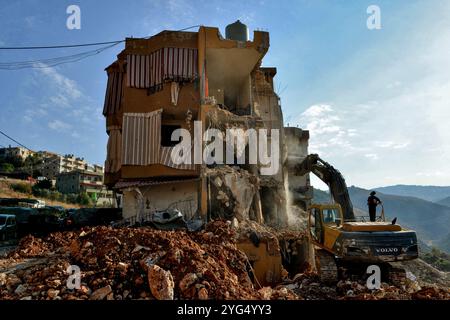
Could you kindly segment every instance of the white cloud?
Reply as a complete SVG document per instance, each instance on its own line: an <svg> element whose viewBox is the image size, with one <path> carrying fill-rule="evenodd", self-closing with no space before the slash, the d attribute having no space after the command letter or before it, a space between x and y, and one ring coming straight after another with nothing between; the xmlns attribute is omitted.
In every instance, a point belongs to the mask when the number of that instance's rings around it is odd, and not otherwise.
<svg viewBox="0 0 450 320"><path fill-rule="evenodd" d="M45 65L40 64L41 68L37 68L37 73L44 76L55 93L51 98L53 102L65 104L70 100L78 99L82 97L82 93L78 86L77 82L65 76L52 67L42 67Z"/></svg>
<svg viewBox="0 0 450 320"><path fill-rule="evenodd" d="M80 138L81 137L79 133L75 131L74 130L71 134L71 137L76 138Z"/></svg>
<svg viewBox="0 0 450 320"><path fill-rule="evenodd" d="M61 94L59 94L49 97L49 101L54 105L60 107L69 107L70 105L70 101L68 97Z"/></svg>
<svg viewBox="0 0 450 320"><path fill-rule="evenodd" d="M32 117L28 115L24 115L23 118L23 119L25 122L30 123L34 120L33 119Z"/></svg>
<svg viewBox="0 0 450 320"><path fill-rule="evenodd" d="M422 172L424 171L418 172L417 171L416 176L429 178L432 177L440 177L445 176L445 174L444 172L439 170L434 170L436 171L428 171Z"/></svg>
<svg viewBox="0 0 450 320"><path fill-rule="evenodd" d="M73 127L69 124L63 121L56 119L54 120L53 120L48 123L48 127L53 130L60 132L63 132L68 130L72 128Z"/></svg>
<svg viewBox="0 0 450 320"><path fill-rule="evenodd" d="M354 152L356 147L352 142L352 137L357 136L357 129L353 128L345 128L345 121L342 120L342 113L334 110L333 106L326 104L318 104L310 107L301 114L298 118L294 120L294 125L298 125L303 128L309 130L311 138L310 145L311 152L316 152L328 155L333 153L332 150L338 148L343 152Z"/></svg>
<svg viewBox="0 0 450 320"><path fill-rule="evenodd" d="M378 160L379 158L377 154L373 153L367 153L369 154L365 154L364 156L369 159L374 160Z"/></svg>
<svg viewBox="0 0 450 320"><path fill-rule="evenodd" d="M48 115L48 113L44 108L40 107L34 107L36 108L26 110L24 115L22 119L26 122L30 123L31 122L35 121L38 118L40 118Z"/></svg>

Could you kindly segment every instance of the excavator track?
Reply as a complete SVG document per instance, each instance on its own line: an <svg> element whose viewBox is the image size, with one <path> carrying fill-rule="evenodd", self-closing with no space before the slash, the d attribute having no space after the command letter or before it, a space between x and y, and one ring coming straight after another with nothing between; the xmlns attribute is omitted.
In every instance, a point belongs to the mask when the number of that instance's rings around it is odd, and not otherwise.
<svg viewBox="0 0 450 320"><path fill-rule="evenodd" d="M396 286L401 286L406 284L406 270L403 268L397 267L392 265L388 263L387 273L388 277L388 281L392 284Z"/></svg>
<svg viewBox="0 0 450 320"><path fill-rule="evenodd" d="M316 265L321 281L325 283L336 283L338 280L338 270L336 262L334 256L328 252L322 249L316 249L315 252Z"/></svg>

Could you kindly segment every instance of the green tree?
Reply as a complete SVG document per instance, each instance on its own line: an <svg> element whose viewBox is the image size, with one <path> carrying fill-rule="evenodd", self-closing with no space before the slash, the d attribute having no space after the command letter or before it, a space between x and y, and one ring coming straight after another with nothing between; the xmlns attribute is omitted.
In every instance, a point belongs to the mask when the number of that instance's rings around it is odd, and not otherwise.
<svg viewBox="0 0 450 320"><path fill-rule="evenodd" d="M446 252L441 251L435 247L433 247L430 252L425 253L422 257L423 260L438 269L446 272L450 271L450 254L444 253Z"/></svg>
<svg viewBox="0 0 450 320"><path fill-rule="evenodd" d="M12 183L10 186L11 189L17 192L31 194L32 192L32 188L30 184L24 183Z"/></svg>
<svg viewBox="0 0 450 320"><path fill-rule="evenodd" d="M87 193L83 192L84 193L80 193L77 198L77 201L80 205L87 206L91 205L92 200L88 195Z"/></svg>
<svg viewBox="0 0 450 320"><path fill-rule="evenodd" d="M0 171L3 172L7 173L11 173L13 172L15 168L13 164L9 163L2 163L0 166Z"/></svg>
<svg viewBox="0 0 450 320"><path fill-rule="evenodd" d="M6 157L5 160L5 162L12 164L15 168L19 168L23 167L24 162L23 161L20 157Z"/></svg>
<svg viewBox="0 0 450 320"><path fill-rule="evenodd" d="M68 194L66 200L67 198L67 202L74 204L77 204L78 202L78 195L71 193L73 194Z"/></svg>

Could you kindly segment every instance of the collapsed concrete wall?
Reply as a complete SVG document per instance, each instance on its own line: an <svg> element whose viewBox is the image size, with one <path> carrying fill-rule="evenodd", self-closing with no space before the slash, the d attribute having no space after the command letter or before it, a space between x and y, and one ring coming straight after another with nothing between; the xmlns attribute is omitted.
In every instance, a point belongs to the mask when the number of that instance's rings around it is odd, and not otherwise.
<svg viewBox="0 0 450 320"><path fill-rule="evenodd" d="M274 179L263 179L264 183L262 184L260 192L261 196L261 202L264 221L266 224L275 227L287 227L288 223L287 207L287 201L284 183L282 181L278 181Z"/></svg>
<svg viewBox="0 0 450 320"><path fill-rule="evenodd" d="M307 208L311 202L313 194L312 188L310 182L310 178L309 174L302 176L295 175L293 171L294 166L302 162L308 154L309 131L294 127L284 127L285 137L285 142L287 149L286 169L288 172L288 186L291 198L291 204L299 206L303 209Z"/></svg>
<svg viewBox="0 0 450 320"><path fill-rule="evenodd" d="M274 129L279 130L280 143L279 144L279 166L280 170L275 175L267 176L261 176L261 190L260 188L262 210L265 224L275 227L286 227L288 224L287 201L285 186L285 175L286 177L285 162L287 157L287 153L283 123L283 115L279 97L274 90L274 84L273 80L277 72L276 68L259 67L253 71L252 76L254 103L254 114L261 118L265 126L269 130ZM269 145L272 143L269 136Z"/></svg>
<svg viewBox="0 0 450 320"><path fill-rule="evenodd" d="M248 171L237 167L232 167L225 165L220 167L210 168L206 168L206 172L208 184L208 211L210 219L224 219L231 220L235 217L239 221L254 219L252 220L258 220L260 215L259 178Z"/></svg>
<svg viewBox="0 0 450 320"><path fill-rule="evenodd" d="M185 182L168 183L156 185L137 186L124 189L123 194L124 199L123 204L123 215L124 219L135 217L138 219L154 212L169 209L177 209L182 213L186 220L190 220L197 214L198 208L198 181L187 181Z"/></svg>

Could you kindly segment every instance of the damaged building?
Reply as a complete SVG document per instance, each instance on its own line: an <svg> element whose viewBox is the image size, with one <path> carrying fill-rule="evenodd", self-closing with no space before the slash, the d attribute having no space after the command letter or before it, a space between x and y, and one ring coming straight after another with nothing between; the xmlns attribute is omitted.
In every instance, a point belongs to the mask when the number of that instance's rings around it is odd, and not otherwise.
<svg viewBox="0 0 450 320"><path fill-rule="evenodd" d="M274 89L274 80L277 70L273 67L262 67L262 61L269 48L269 32L254 31L252 42L248 38L248 28L243 24L237 21L227 27L225 39L217 28L200 26L197 32L183 31L164 31L147 39L127 38L124 50L118 54L116 61L106 68L108 79L103 113L106 118L106 130L109 137L105 165L105 184L117 193L125 218L137 221L151 217L154 213L174 209L179 210L186 221L197 219L205 222L216 219L236 220L240 222L251 220L274 227L282 227L288 224L287 206L293 204L289 194L295 194L295 201L305 200L309 191L309 177L291 178L291 184L287 183L289 177L287 166L289 153L301 157L307 155L308 136L305 131L298 133L294 128L287 128L290 145L286 144L283 116L279 98ZM251 129L266 129L268 133L267 140L270 147L272 129L279 130L278 170L274 175L261 175L262 164L215 162L211 164L199 163L174 163L171 154L181 140L172 141L172 135L176 129L186 129L195 140L196 123L201 123L201 133L208 129L217 129L223 132L228 128ZM247 160L253 155L247 144L241 152ZM197 152L192 147L191 154Z"/></svg>

